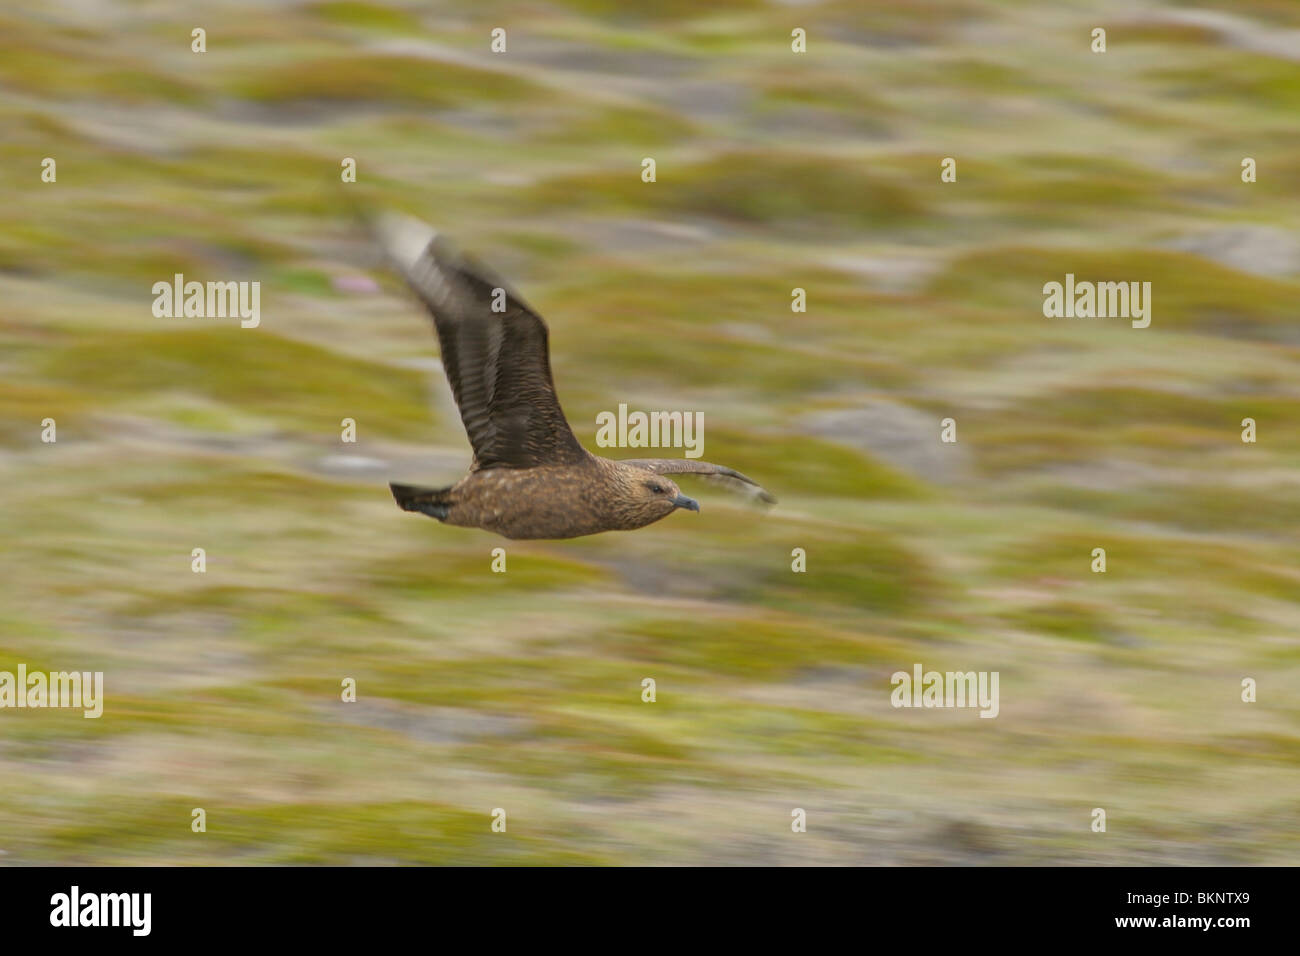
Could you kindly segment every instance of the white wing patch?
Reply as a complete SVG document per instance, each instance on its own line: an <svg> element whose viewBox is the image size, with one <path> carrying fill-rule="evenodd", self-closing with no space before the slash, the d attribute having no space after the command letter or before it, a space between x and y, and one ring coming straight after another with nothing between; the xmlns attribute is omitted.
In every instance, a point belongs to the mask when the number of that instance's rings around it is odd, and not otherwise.
<svg viewBox="0 0 1300 956"><path fill-rule="evenodd" d="M437 231L415 218L394 213L384 213L376 222L376 231L386 253L405 274L410 274L424 252L437 236Z"/></svg>

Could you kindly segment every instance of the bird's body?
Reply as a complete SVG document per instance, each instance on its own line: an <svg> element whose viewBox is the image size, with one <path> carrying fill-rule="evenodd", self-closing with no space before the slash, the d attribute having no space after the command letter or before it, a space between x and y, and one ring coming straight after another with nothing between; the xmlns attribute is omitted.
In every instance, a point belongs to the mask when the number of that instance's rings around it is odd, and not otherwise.
<svg viewBox="0 0 1300 956"><path fill-rule="evenodd" d="M698 503L682 494L666 474L693 473L744 488L763 501L775 500L754 482L734 470L696 460L646 459L618 461L592 455L577 442L559 405L549 367L548 338L545 322L488 269L461 256L429 227L409 218L387 217L379 222L379 234L389 256L432 314L442 350L443 365L475 455L470 472L457 484L440 490L392 483L393 497L404 510L423 513L448 524L484 529L512 539L569 538L613 530L631 530L651 524L680 508L699 511Z"/></svg>
<svg viewBox="0 0 1300 956"><path fill-rule="evenodd" d="M395 498L404 509L426 513L452 525L481 528L512 539L577 537L612 530L634 530L658 520L679 507L698 509L696 503L678 492L675 484L636 467L589 454L586 459L574 464L544 465L523 469L492 468L472 471L453 487L435 493L394 484ZM657 494L644 486L648 479L664 489Z"/></svg>

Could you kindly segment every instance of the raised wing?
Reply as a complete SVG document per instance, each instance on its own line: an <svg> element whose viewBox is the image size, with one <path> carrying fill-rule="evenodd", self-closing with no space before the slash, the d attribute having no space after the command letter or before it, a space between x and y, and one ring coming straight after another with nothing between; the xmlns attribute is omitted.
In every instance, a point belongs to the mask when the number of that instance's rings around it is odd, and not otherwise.
<svg viewBox="0 0 1300 956"><path fill-rule="evenodd" d="M692 459L633 459L621 460L622 464L641 468L659 474L693 474L723 486L730 490L770 505L776 503L777 499L756 482L743 474L730 468Z"/></svg>
<svg viewBox="0 0 1300 956"><path fill-rule="evenodd" d="M549 364L548 331L544 322L502 279L486 267L462 255L447 239L416 219L387 215L376 222L378 234L389 256L432 315L441 349L443 365L474 453L473 469L534 467L541 464L575 464L587 456L569 426L557 398Z"/></svg>

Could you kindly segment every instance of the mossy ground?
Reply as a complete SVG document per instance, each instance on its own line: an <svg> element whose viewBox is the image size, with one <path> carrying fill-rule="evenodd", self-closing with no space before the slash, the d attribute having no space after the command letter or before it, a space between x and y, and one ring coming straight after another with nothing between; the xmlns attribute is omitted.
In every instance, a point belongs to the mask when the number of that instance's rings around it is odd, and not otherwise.
<svg viewBox="0 0 1300 956"><path fill-rule="evenodd" d="M104 670L108 695L102 720L59 711L0 712L0 860L9 863L1284 863L1296 860L1300 637L1300 340L1294 317L1300 285L1297 49L1251 50L1241 39L1300 29L1300 6L1281 0L1207 2L1245 25L1231 33L1182 19L1188 3L825 2L820 4L544 2L207 4L208 53L190 53L191 17L166 6L101 6L95 21L23 0L0 16L0 302L0 668ZM693 485L705 507L633 534L517 544L400 513L384 486L389 478L449 484L469 462L423 314L375 262L352 217L352 203L401 207L434 222L508 275L549 320L558 388L581 441L593 448L596 412L618 407L703 410L707 457L755 475L781 499L766 516ZM913 666L1001 672L1001 715L891 709L889 675ZM1043 318L1041 286L1064 276L1153 282L1153 323ZM262 324L152 316L152 283L186 278L262 281ZM958 420L958 445L938 445L940 419ZM809 30L809 55L788 52L794 25ZM360 183L340 185L341 157L357 158ZM1095 25L1109 26L1109 53L1088 52ZM494 26L508 28L509 54L488 53ZM38 182L43 157L58 159L58 184ZM958 183L939 182L943 156L958 158ZM791 808L808 810L809 833L790 833ZM508 809L508 834L489 832L492 808ZM1244 155L1259 160L1259 182L1239 181ZM1241 678L1259 680L1259 702L1240 702ZM339 443L341 419L357 420L358 444ZM191 808L207 809L208 833L190 833ZM1243 417L1257 419L1259 443L1238 440ZM58 444L38 441L45 417L58 420ZM790 313L792 288L807 289L808 313ZM643 157L658 160L658 183L640 182ZM1096 806L1110 815L1105 836L1088 830ZM1108 573L1090 573L1094 547L1107 548ZM790 573L791 549L807 551L807 574ZM344 677L357 680L358 703L339 702ZM496 546L507 548L508 573L489 572ZM194 547L207 549L207 573L190 572ZM641 703L643 678L656 678L658 702Z"/></svg>

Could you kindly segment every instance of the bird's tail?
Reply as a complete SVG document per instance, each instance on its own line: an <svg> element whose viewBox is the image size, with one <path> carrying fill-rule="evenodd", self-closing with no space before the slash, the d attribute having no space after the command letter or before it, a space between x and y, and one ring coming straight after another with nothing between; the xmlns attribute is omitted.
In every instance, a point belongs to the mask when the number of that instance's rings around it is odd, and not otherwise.
<svg viewBox="0 0 1300 956"><path fill-rule="evenodd" d="M452 488L435 489L394 483L390 483L390 488L397 504L405 511L422 513L445 521L453 503L451 496Z"/></svg>

